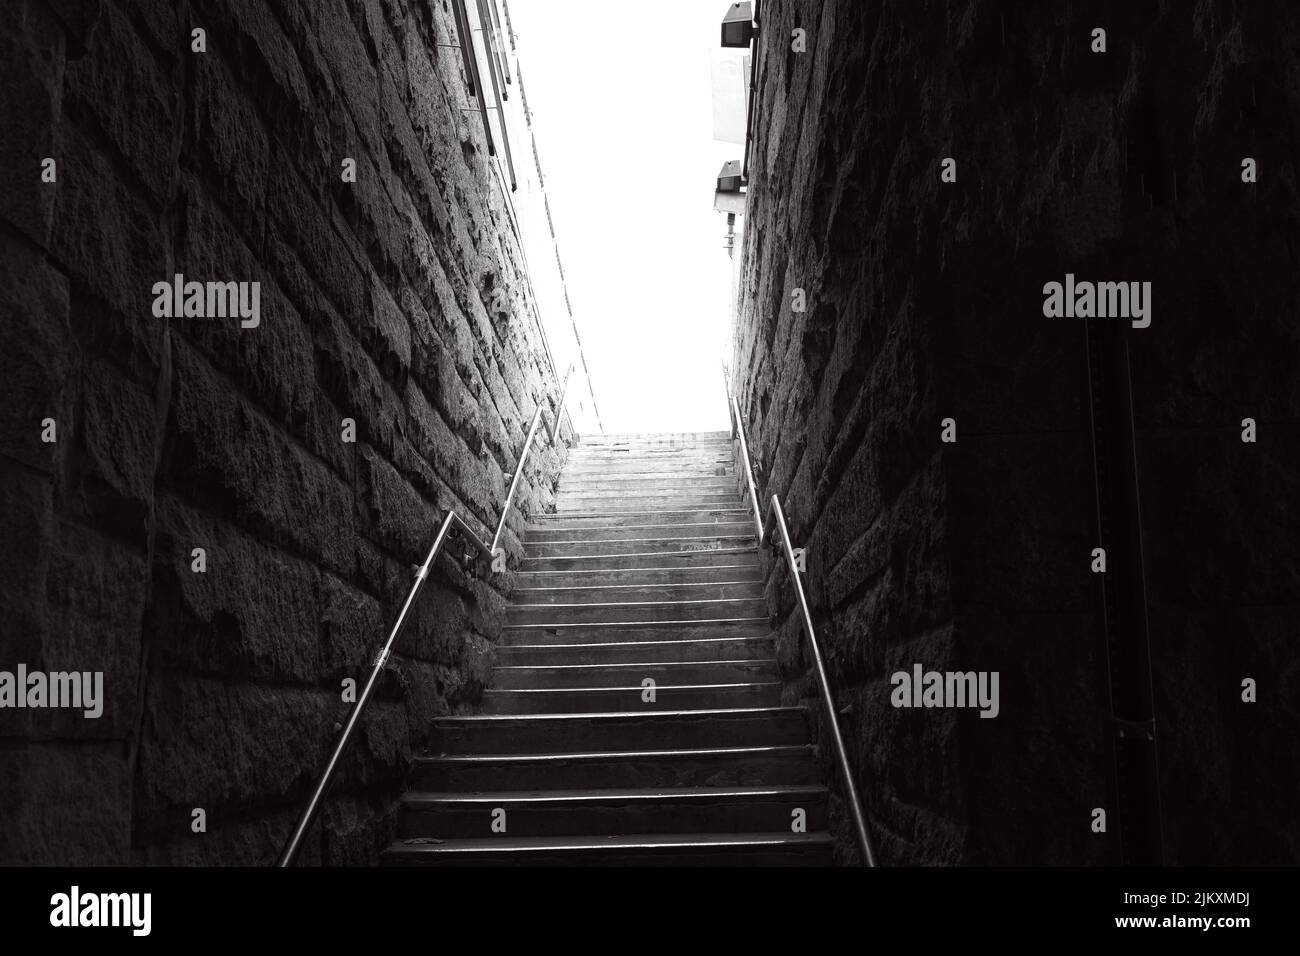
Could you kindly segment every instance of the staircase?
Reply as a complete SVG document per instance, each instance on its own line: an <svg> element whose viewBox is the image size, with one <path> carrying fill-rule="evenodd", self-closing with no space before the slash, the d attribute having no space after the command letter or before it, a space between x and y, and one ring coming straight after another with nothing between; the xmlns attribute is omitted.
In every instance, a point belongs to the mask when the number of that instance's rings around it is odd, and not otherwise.
<svg viewBox="0 0 1300 956"><path fill-rule="evenodd" d="M556 514L539 515L529 529L493 676L481 716L438 719L434 754L419 758L402 807L402 834L383 856L392 865L830 865L826 788L821 785L804 709L779 706L779 687L752 518L739 497L729 434L723 432L586 439L572 451L559 483ZM806 832L792 832L798 810L803 811Z"/></svg>

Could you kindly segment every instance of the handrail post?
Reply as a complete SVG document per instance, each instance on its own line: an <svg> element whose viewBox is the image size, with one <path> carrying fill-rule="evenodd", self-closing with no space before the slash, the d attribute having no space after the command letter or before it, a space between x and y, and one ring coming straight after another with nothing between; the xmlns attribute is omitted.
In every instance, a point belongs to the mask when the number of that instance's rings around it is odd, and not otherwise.
<svg viewBox="0 0 1300 956"><path fill-rule="evenodd" d="M774 494L770 500L769 523L774 524L780 539L802 617L803 627L812 650L816 672L826 710L830 733L845 784L848 801L853 817L857 840L866 866L876 866L857 789L848 760L823 659L789 535L789 530L778 496Z"/></svg>

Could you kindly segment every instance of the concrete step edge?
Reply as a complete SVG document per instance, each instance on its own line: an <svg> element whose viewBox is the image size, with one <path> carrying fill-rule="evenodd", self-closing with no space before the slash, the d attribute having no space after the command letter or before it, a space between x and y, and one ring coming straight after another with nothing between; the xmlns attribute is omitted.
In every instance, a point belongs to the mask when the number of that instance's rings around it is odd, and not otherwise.
<svg viewBox="0 0 1300 956"><path fill-rule="evenodd" d="M757 541L756 532L750 531L746 533L735 533L710 535L694 534L670 534L657 537L622 538L592 538L537 540L525 540L525 548L539 548L568 545L634 544L648 542L731 541ZM716 551L720 549L700 549ZM661 552L641 552L645 553L663 553Z"/></svg>
<svg viewBox="0 0 1300 956"><path fill-rule="evenodd" d="M737 548L733 547L690 551L662 551L628 552L612 554L566 555L525 555L524 561L582 560L622 558L635 558L713 554L737 554L754 553L757 549L757 545L745 548ZM614 569L618 570L647 570L645 569ZM520 573L525 573L521 568Z"/></svg>
<svg viewBox="0 0 1300 956"><path fill-rule="evenodd" d="M535 610L539 607L584 607L584 609L595 609L595 607L663 607L669 605L732 604L743 601L762 601L764 597L760 594L756 597L696 597L678 601L592 601L587 604L512 604L506 606L506 610Z"/></svg>
<svg viewBox="0 0 1300 956"><path fill-rule="evenodd" d="M764 583L761 579L743 581L685 582L681 583L580 585L545 587L516 587L511 593L511 598L523 591L548 593L566 591L591 591L642 588L676 588L738 586ZM531 572L535 573L574 573L572 572Z"/></svg>
<svg viewBox="0 0 1300 956"><path fill-rule="evenodd" d="M462 804L531 803L592 803L604 801L673 800L708 800L724 798L803 797L818 799L829 795L828 787L814 784L784 784L744 786L637 788L595 788L584 790L490 791L469 792L441 791L408 791L401 799L403 804L411 806Z"/></svg>
<svg viewBox="0 0 1300 956"><path fill-rule="evenodd" d="M666 849L768 847L829 846L833 842L828 832L820 831L804 834L773 831L764 833L661 835L626 835L614 837L593 837L461 838L430 843L417 838L409 842L395 841L386 852L395 855L426 855L471 853L584 851L593 850L627 851L654 849Z"/></svg>
<svg viewBox="0 0 1300 956"><path fill-rule="evenodd" d="M541 695L574 694L606 695L613 692L641 693L644 689L641 684L630 686L609 686L538 688L488 688L482 692L486 695ZM780 688L780 681L770 682L749 682L710 684L677 684L657 683L656 692L675 691L701 691L724 690L733 691L739 688Z"/></svg>
<svg viewBox="0 0 1300 956"><path fill-rule="evenodd" d="M604 622L587 622L568 624L547 623L507 624L502 625L502 630L513 629L531 629L542 628L547 629L578 628L605 628L616 627L621 628L645 626L650 627L667 627L677 625L683 625L689 627L697 627L705 625L730 624L769 624L769 617L732 618L668 621Z"/></svg>
<svg viewBox="0 0 1300 956"><path fill-rule="evenodd" d="M547 527L529 526L526 532L566 533L600 531L636 531L656 529L670 530L738 525L746 524L742 517L732 521L720 520L710 521L606 526L602 525L579 527ZM527 543L555 543L556 539L543 542L539 539ZM648 540L663 540L660 536ZM755 536L755 532L751 531L749 536ZM633 538L621 540L641 540ZM705 537L715 537L709 534Z"/></svg>
<svg viewBox="0 0 1300 956"><path fill-rule="evenodd" d="M775 634L759 636L706 638L687 638L675 640L647 641L615 641L569 644L521 644L501 646L497 649L513 652L520 651L543 651L560 653L566 650L573 651L608 648L621 648L652 649L662 646L684 646L710 644L741 644L764 641L775 641ZM707 661L698 663L727 663L724 661ZM768 662L768 659L757 659L757 662Z"/></svg>
<svg viewBox="0 0 1300 956"><path fill-rule="evenodd" d="M617 511L608 511L584 513L572 512L561 513L555 512L546 512L533 515L533 519L568 519L592 517L623 517L639 515L696 514L735 513L743 516L752 513L746 508L709 508L701 508L674 510L653 509L649 510Z"/></svg>
<svg viewBox="0 0 1300 956"><path fill-rule="evenodd" d="M800 706L767 706L763 707L720 708L693 708L647 712L643 710L582 713L546 714L507 714L503 715L485 714L446 716L434 718L432 723L435 728L518 721L584 721L597 720L604 723L635 722L646 720L671 720L675 718L695 718L722 715L734 716L744 715L758 719L773 717L807 716L807 708Z"/></svg>
<svg viewBox="0 0 1300 956"><path fill-rule="evenodd" d="M490 764L519 764L565 761L669 759L704 759L717 757L768 756L808 756L814 754L815 746L811 744L782 744L732 747L696 748L676 748L663 750L583 751L567 752L563 751L520 754L485 754L423 755L415 758L415 762L422 765L459 766Z"/></svg>
<svg viewBox="0 0 1300 956"><path fill-rule="evenodd" d="M712 571L741 569L746 570L762 570L753 565L714 565L696 568L686 567L627 568L555 570L515 571L515 575L572 575L576 574L591 575L635 572L654 573L688 571ZM600 587L600 585L581 585L573 587ZM764 583L761 578L756 582L743 582L746 583ZM697 582L708 584L714 584L720 582ZM680 586L667 583L662 586ZM651 584L629 586L656 586Z"/></svg>
<svg viewBox="0 0 1300 956"><path fill-rule="evenodd" d="M670 661L666 662L621 662L588 664L496 665L491 670L527 671L547 670L569 672L590 671L598 669L625 669L706 667L736 665L745 665L751 667L775 666L778 662L774 659L737 660L736 659L691 662ZM636 647L646 647L649 643L640 643Z"/></svg>

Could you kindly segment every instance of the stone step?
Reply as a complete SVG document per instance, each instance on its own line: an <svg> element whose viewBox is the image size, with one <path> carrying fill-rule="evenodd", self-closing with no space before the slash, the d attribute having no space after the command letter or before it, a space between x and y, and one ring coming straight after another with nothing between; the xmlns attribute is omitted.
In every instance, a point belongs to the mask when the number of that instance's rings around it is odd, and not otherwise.
<svg viewBox="0 0 1300 956"><path fill-rule="evenodd" d="M629 467L628 463L613 462L596 464L571 470L565 468L559 477L559 481L569 481L575 484L600 482L610 489L624 487L623 481L634 484L648 480L667 479L679 480L689 484L698 480L726 481L733 484L740 484L736 469L728 462L709 462L690 465L677 463L650 465L643 469Z"/></svg>
<svg viewBox="0 0 1300 956"><path fill-rule="evenodd" d="M749 560L757 567L760 558L753 544L743 547L728 547L705 551L695 550L680 550L676 551L627 549L620 553L609 554L591 553L543 557L525 557L518 568L520 573L551 571L563 571L572 572L598 570L661 569L687 568L698 569L714 566L734 566Z"/></svg>
<svg viewBox="0 0 1300 956"><path fill-rule="evenodd" d="M674 584L620 584L594 583L581 586L517 587L511 592L511 603L522 605L557 604L589 604L646 601L683 601L730 598L763 598L763 585L754 575L748 580L736 580Z"/></svg>
<svg viewBox="0 0 1300 956"><path fill-rule="evenodd" d="M506 832L511 838L555 836L607 836L633 833L644 834L778 832L789 830L796 811L802 810L808 831L827 829L827 791L818 785L782 786L643 788L488 792L484 793L410 792L403 797L402 836L449 839L497 836L492 827L503 809Z"/></svg>
<svg viewBox="0 0 1300 956"><path fill-rule="evenodd" d="M705 439L656 442L630 442L595 444L581 443L572 447L569 454L579 457L588 457L606 455L626 455L632 457L650 457L658 455L696 451L712 451L730 454L733 447L732 441L725 439Z"/></svg>
<svg viewBox="0 0 1300 956"><path fill-rule="evenodd" d="M634 456L618 453L595 455L584 455L571 453L561 473L561 478L590 475L650 474L654 473L668 475L685 472L702 471L725 474L734 473L737 465L729 450L709 451L700 450Z"/></svg>
<svg viewBox="0 0 1300 956"><path fill-rule="evenodd" d="M605 508L610 510L635 509L648 511L653 514L662 512L658 505L641 506L646 501L679 501L701 509L720 508L741 508L745 502L733 482L718 487L693 489L688 487L636 490L557 491L554 502L557 511L551 512L560 518L578 510L570 502L593 502L597 505L590 510ZM672 525L675 521L657 518L651 523Z"/></svg>
<svg viewBox="0 0 1300 956"><path fill-rule="evenodd" d="M604 481L585 483L573 488L556 486L556 514L578 510L565 502L588 501L606 503L588 510L626 511L630 510L663 511L670 507L684 507L706 510L712 508L737 508L741 493L739 484L731 479L714 480L701 484L676 479L657 488L654 483L628 487L612 486ZM666 506L645 502L680 501L680 506Z"/></svg>
<svg viewBox="0 0 1300 956"><path fill-rule="evenodd" d="M772 635L768 616L763 617L720 619L709 621L646 622L634 624L507 625L502 628L499 642L501 646L548 644L609 643L626 642L630 643L713 638L766 637Z"/></svg>
<svg viewBox="0 0 1300 956"><path fill-rule="evenodd" d="M698 685L657 685L654 703L643 700L644 688L639 684L623 687L536 689L488 689L483 692L482 705L484 714L536 714L641 712L653 710L680 710L704 708L771 707L780 705L780 682L765 683Z"/></svg>
<svg viewBox="0 0 1300 956"><path fill-rule="evenodd" d="M700 434L681 433L677 434L613 436L587 436L573 446L574 450L587 451L607 450L613 448L646 449L703 445L731 445L732 439L729 433L716 433Z"/></svg>
<svg viewBox="0 0 1300 956"><path fill-rule="evenodd" d="M632 441L656 442L690 440L690 438L701 438L708 441L731 441L731 433L725 429L716 429L711 432L603 432L599 434L588 434L577 444L581 446L617 444Z"/></svg>
<svg viewBox="0 0 1300 956"><path fill-rule="evenodd" d="M553 513L533 516L523 536L523 549L479 715L434 720L434 754L417 758L402 806L401 839L384 852L384 862L395 865L778 865L829 865L828 803L805 709L780 707L782 689L766 602L763 565L751 513L737 481L729 433L715 435L608 437L573 448L560 480ZM789 833L795 811L804 811L810 834ZM493 810L506 811L507 833L492 833Z"/></svg>
<svg viewBox="0 0 1300 956"><path fill-rule="evenodd" d="M559 495L580 497L606 493L629 495L680 493L685 494L699 493L722 494L738 491L738 482L734 475L684 476L677 472L669 475L631 479L612 478L606 475L597 475L577 477L562 476L555 491Z"/></svg>
<svg viewBox="0 0 1300 956"><path fill-rule="evenodd" d="M609 526L572 527L566 522L552 522L542 526L534 526L528 530L525 541L526 545L554 542L596 540L677 540L683 537L756 537L753 521L713 521L707 520L692 522L655 521L651 515L644 523Z"/></svg>
<svg viewBox="0 0 1300 956"><path fill-rule="evenodd" d="M814 747L806 744L723 748L579 752L547 752L530 754L422 756L415 759L409 789L419 791L477 791L673 787L714 787L819 783Z"/></svg>
<svg viewBox="0 0 1300 956"><path fill-rule="evenodd" d="M510 664L497 666L492 669L491 685L494 689L577 688L617 687L641 685L649 678L657 684L678 685L703 684L743 684L779 680L775 659L687 662L665 662L644 660L626 663L570 663L543 666ZM635 646L648 653L659 645L643 643Z"/></svg>
<svg viewBox="0 0 1300 956"><path fill-rule="evenodd" d="M558 528L623 527L650 524L669 524L673 523L692 524L711 522L731 523L741 521L752 521L752 509L737 507L706 510L684 511L665 511L653 510L642 512L618 511L582 513L575 512L538 514L533 516L527 532L530 537L534 531Z"/></svg>
<svg viewBox="0 0 1300 956"><path fill-rule="evenodd" d="M695 442L672 444L625 446L591 447L574 446L570 450L565 462L572 461L579 464L602 461L652 462L679 459L720 459L735 460L735 448L730 442Z"/></svg>
<svg viewBox="0 0 1300 956"><path fill-rule="evenodd" d="M807 833L705 834L586 837L505 837L453 840L434 843L410 840L394 842L380 857L384 866L766 866L832 866L832 838L824 831Z"/></svg>
<svg viewBox="0 0 1300 956"><path fill-rule="evenodd" d="M703 480L725 480L733 482L738 481L738 471L718 464L686 468L665 469L662 465L643 472L611 471L602 470L595 466L583 469L565 470L560 474L560 481L606 482L611 487L622 487L648 481L660 481L681 478L688 481Z"/></svg>
<svg viewBox="0 0 1300 956"><path fill-rule="evenodd" d="M742 500L736 491L716 494L644 495L622 494L614 492L606 494L556 495L554 515L563 516L570 512L584 512L625 510L629 511L709 509L724 507L734 507Z"/></svg>
<svg viewBox="0 0 1300 956"><path fill-rule="evenodd" d="M668 621L714 620L739 617L746 618L761 617L767 613L766 601L757 597L711 598L687 601L641 601L606 603L520 605L512 604L507 607L506 625L559 625L633 623Z"/></svg>
<svg viewBox="0 0 1300 956"><path fill-rule="evenodd" d="M738 638L563 644L525 644L497 647L496 660L500 665L521 666L525 665L546 666L561 664L629 664L645 660L669 662L744 660L768 660L775 657L775 640L770 637Z"/></svg>
<svg viewBox="0 0 1300 956"><path fill-rule="evenodd" d="M721 748L767 745L800 745L809 742L809 714L803 707L762 707L735 709L701 709L676 711L449 717L436 718L431 729L434 754L515 754L539 752L578 752Z"/></svg>
<svg viewBox="0 0 1300 956"><path fill-rule="evenodd" d="M763 578L757 553L751 552L733 556L737 563L694 567L594 569L567 571L514 571L515 591L530 590L544 590L556 587L618 586L624 585L645 586L659 585L664 586L699 583L706 584L732 582L762 582Z"/></svg>
<svg viewBox="0 0 1300 956"><path fill-rule="evenodd" d="M757 537L750 529L736 534L711 534L669 533L662 537L585 538L580 540L524 541L525 558L540 558L641 555L663 553L707 553L728 549L757 548Z"/></svg>

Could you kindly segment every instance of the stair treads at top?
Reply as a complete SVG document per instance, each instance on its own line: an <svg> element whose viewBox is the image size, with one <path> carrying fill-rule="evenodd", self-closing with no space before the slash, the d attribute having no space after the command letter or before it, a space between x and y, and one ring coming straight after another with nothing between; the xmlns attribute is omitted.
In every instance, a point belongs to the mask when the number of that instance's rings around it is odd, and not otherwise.
<svg viewBox="0 0 1300 956"><path fill-rule="evenodd" d="M712 494L705 493L624 495L614 494L556 496L555 513L561 516L568 512L669 511L734 507L743 500L736 491Z"/></svg>
<svg viewBox="0 0 1300 956"><path fill-rule="evenodd" d="M696 524L704 522L730 522L752 520L752 509L734 505L726 507L678 511L659 509L636 511L623 508L583 513L542 513L533 515L526 534L530 535L536 530L545 530L552 527L574 528L583 527L619 527L655 523L675 523Z"/></svg>
<svg viewBox="0 0 1300 956"><path fill-rule="evenodd" d="M592 540L652 540L693 538L750 537L756 535L755 522L741 519L730 521L706 520L691 522L654 523L654 516L648 516L645 523L608 526L588 526L572 527L566 523L554 522L544 527L532 527L526 534L525 545L553 542L570 542Z"/></svg>
<svg viewBox="0 0 1300 956"><path fill-rule="evenodd" d="M579 476L670 474L704 471L719 475L734 475L736 470L734 461L728 452L693 452L680 454L631 457L627 455L577 456L571 454L560 474L561 479Z"/></svg>
<svg viewBox="0 0 1300 956"><path fill-rule="evenodd" d="M626 495L633 498L650 497L686 497L730 494L738 498L745 489L745 485L728 475L677 475L671 477L677 488L665 486L665 482L653 477L625 481L605 480L606 476L600 476L599 480L576 479L572 480L561 479L557 486L557 496L572 498L598 497L603 494ZM720 505L702 505L680 510L736 509L744 506L733 502ZM645 511L666 509L645 508L637 509L628 507L606 509L610 512L641 510Z"/></svg>
<svg viewBox="0 0 1300 956"><path fill-rule="evenodd" d="M722 579L714 582L666 583L619 583L593 582L578 586L564 586L516 587L511 593L510 602L517 605L611 603L635 601L687 601L714 598L762 598L764 585L755 575L745 579L743 573L738 580Z"/></svg>
<svg viewBox="0 0 1300 956"><path fill-rule="evenodd" d="M752 541L749 545L701 550L679 550L628 548L609 553L587 553L574 555L526 556L520 565L520 572L644 569L679 568L702 568L713 565L733 566L751 559L757 567L759 558L756 547Z"/></svg>
<svg viewBox="0 0 1300 956"><path fill-rule="evenodd" d="M653 553L706 553L735 548L756 547L757 539L752 526L742 528L735 533L723 535L696 535L688 532L658 536L584 538L562 541L524 541L524 557L546 558L551 557L575 557L605 555L641 555Z"/></svg>
<svg viewBox="0 0 1300 956"><path fill-rule="evenodd" d="M696 583L716 583L728 581L764 581L758 554L752 551L730 554L731 563L697 565L693 563L676 567L635 567L550 570L521 570L514 572L515 590L600 585L612 586L625 585L670 585Z"/></svg>

